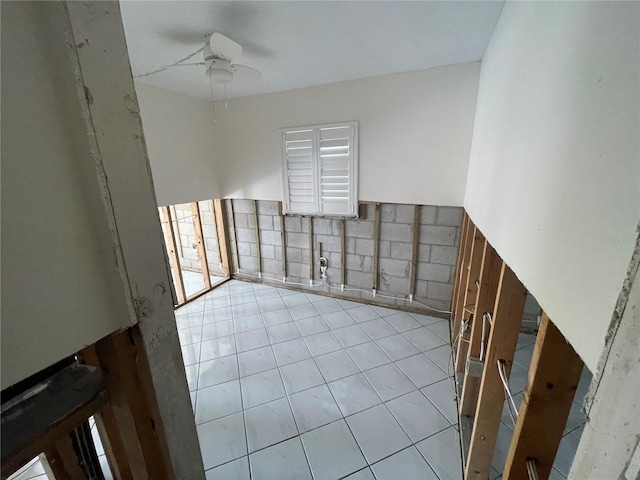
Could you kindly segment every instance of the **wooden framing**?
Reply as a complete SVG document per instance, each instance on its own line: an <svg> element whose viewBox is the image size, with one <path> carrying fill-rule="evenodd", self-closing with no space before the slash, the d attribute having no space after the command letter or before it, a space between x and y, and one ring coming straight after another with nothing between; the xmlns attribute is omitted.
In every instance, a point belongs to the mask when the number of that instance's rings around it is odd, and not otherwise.
<svg viewBox="0 0 640 480"><path fill-rule="evenodd" d="M233 232L233 246L237 262L236 266L236 270L239 271L240 267L240 261L238 253L237 237L235 223L235 218L233 204L233 199L226 199L228 208L227 210L229 217L229 223L227 232ZM231 259L233 259L232 254L231 255Z"/></svg>
<svg viewBox="0 0 640 480"><path fill-rule="evenodd" d="M379 268L379 248L380 226L380 204L376 202L375 206L374 221L374 235L373 258L373 264L372 268L373 280L373 291L375 292L378 286Z"/></svg>
<svg viewBox="0 0 640 480"><path fill-rule="evenodd" d="M316 252L318 261L318 265L320 264L320 259L322 256L322 246L321 242L317 242L316 248ZM317 275L317 279L321 278L320 268L318 267L318 269L315 269Z"/></svg>
<svg viewBox="0 0 640 480"><path fill-rule="evenodd" d="M68 434L62 437L43 452L44 461L42 461L42 465L47 475L51 478L69 480L84 480L86 477L74 450L71 436Z"/></svg>
<svg viewBox="0 0 640 480"><path fill-rule="evenodd" d="M285 218L283 214L283 206L281 200L278 203L278 208L280 224L281 246L281 252L282 274L283 280L286 280L287 276L287 262L286 241Z"/></svg>
<svg viewBox="0 0 640 480"><path fill-rule="evenodd" d="M461 322L467 321L471 324L481 322L482 318L476 315L475 303L480 279L480 272L482 264L482 258L484 243L484 237L478 228L473 226L473 234L470 240L471 242L468 271L466 277L466 288L464 288L464 295ZM455 372L464 372L471 329L468 327L466 333L459 339L455 363Z"/></svg>
<svg viewBox="0 0 640 480"><path fill-rule="evenodd" d="M345 220L341 219L338 224L339 228L340 240L340 281L341 285L346 285L346 248L345 225Z"/></svg>
<svg viewBox="0 0 640 480"><path fill-rule="evenodd" d="M259 275L261 275L262 269L262 261L260 245L260 234L258 214L258 209L257 200L253 200L254 220L254 225L256 245L257 267Z"/></svg>
<svg viewBox="0 0 640 480"><path fill-rule="evenodd" d="M548 479L570 410L583 367L583 362L557 328L543 311L540 327L535 345L527 383L515 428L512 442L506 460L503 476L504 480L516 480L527 478L526 460L530 458L534 460L539 479L544 480Z"/></svg>
<svg viewBox="0 0 640 480"><path fill-rule="evenodd" d="M309 253L309 279L312 280L314 279L314 255L313 232L313 217L308 217L308 223Z"/></svg>
<svg viewBox="0 0 640 480"><path fill-rule="evenodd" d="M455 314L461 287L462 269L467 228L468 228L469 218L465 210L463 214L459 244L456 265L454 274L455 276L451 307L451 321L454 321Z"/></svg>
<svg viewBox="0 0 640 480"><path fill-rule="evenodd" d="M201 266L201 272L203 276L205 290L210 290L212 286L210 277L203 232L202 228L200 208L198 202L192 202L190 205L198 253L199 259Z"/></svg>
<svg viewBox="0 0 640 480"><path fill-rule="evenodd" d="M228 277L231 273L231 265L232 261L228 235L228 219L224 200L216 199L212 201L212 212L213 210L216 226L216 230L218 239L219 251L224 273Z"/></svg>
<svg viewBox="0 0 640 480"><path fill-rule="evenodd" d="M415 204L414 211L413 229L412 244L412 255L410 269L410 280L409 293L412 299L415 294L416 279L417 269L417 264L418 248L420 228L420 206Z"/></svg>
<svg viewBox="0 0 640 480"><path fill-rule="evenodd" d="M495 250L485 238L483 249L480 276L480 283L476 296L474 314L475 320L471 326L470 340L467 357L480 358L483 328L483 314L488 311L492 316L502 265L502 261ZM465 372L462 391L459 403L461 416L475 416L480 378L469 375ZM485 347L486 347L491 326L487 323L485 327Z"/></svg>
<svg viewBox="0 0 640 480"><path fill-rule="evenodd" d="M465 236L461 238L459 273L457 288L456 300L452 310L453 314L453 323L452 334L454 340L459 334L464 312L466 292L468 284L469 271L468 268L471 252L473 234L475 227L467 215L467 221L463 228Z"/></svg>
<svg viewBox="0 0 640 480"><path fill-rule="evenodd" d="M164 237L168 239L167 251L171 268L173 274L173 278L176 289L178 304L183 304L186 300L186 294L181 272L176 240L176 236L174 231L171 211L169 206L165 206L160 208L162 216L162 222L165 227L166 236Z"/></svg>
<svg viewBox="0 0 640 480"><path fill-rule="evenodd" d="M486 354L477 407L465 469L465 480L486 480L489 476L505 395L497 367L498 360L506 362L507 376L510 371L520 328L527 293L526 289L507 265L503 261L493 313L493 321Z"/></svg>

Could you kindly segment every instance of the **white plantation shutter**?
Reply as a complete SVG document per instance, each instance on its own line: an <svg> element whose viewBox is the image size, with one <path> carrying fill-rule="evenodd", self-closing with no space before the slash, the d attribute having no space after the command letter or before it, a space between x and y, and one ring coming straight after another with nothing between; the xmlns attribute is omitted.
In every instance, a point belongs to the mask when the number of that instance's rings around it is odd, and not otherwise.
<svg viewBox="0 0 640 480"><path fill-rule="evenodd" d="M333 215L356 215L357 197L357 122L339 124L305 127L283 130L284 174L283 184L285 192L285 213L309 213Z"/></svg>

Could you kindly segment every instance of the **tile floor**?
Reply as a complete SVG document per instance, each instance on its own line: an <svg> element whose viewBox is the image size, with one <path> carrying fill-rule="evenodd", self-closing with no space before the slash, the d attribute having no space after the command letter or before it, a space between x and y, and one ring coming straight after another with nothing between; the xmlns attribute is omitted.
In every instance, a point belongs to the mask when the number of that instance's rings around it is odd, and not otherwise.
<svg viewBox="0 0 640 480"><path fill-rule="evenodd" d="M202 274L196 272L181 270L186 294L187 298L205 289L204 280ZM210 275L210 277L212 284L225 279L221 277Z"/></svg>
<svg viewBox="0 0 640 480"><path fill-rule="evenodd" d="M254 284L231 281L177 310L176 315L207 479L413 479L459 480L462 474L454 395L446 374L449 351L447 322L437 318Z"/></svg>

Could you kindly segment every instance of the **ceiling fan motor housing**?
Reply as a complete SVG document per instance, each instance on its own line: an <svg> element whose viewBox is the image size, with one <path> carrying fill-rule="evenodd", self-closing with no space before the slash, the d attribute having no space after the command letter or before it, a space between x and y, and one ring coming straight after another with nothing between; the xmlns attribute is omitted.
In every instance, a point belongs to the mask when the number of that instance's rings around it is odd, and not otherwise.
<svg viewBox="0 0 640 480"><path fill-rule="evenodd" d="M224 84L228 84L232 82L233 78L233 72L231 68L231 63L227 61L220 59L215 58L211 59L207 59L205 62L206 68L206 74L211 77L214 82Z"/></svg>

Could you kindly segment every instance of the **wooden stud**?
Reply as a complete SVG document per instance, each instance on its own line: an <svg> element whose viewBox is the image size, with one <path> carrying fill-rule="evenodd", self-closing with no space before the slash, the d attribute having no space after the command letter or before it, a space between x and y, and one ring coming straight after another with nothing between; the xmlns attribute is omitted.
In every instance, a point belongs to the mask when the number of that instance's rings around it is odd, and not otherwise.
<svg viewBox="0 0 640 480"><path fill-rule="evenodd" d="M519 332L527 293L526 289L507 265L503 262L498 286L498 290L493 312L493 324L489 338L475 419L465 469L465 480L486 480L490 475L491 462L494 452L505 396L504 388L499 375L497 365L498 360L504 361L506 365L507 377L510 372Z"/></svg>
<svg viewBox="0 0 640 480"><path fill-rule="evenodd" d="M194 202L190 203L195 236L200 264L204 282L204 290L211 290L211 280L209 271L203 232L202 228L200 208L198 202Z"/></svg>
<svg viewBox="0 0 640 480"><path fill-rule="evenodd" d="M420 206L415 204L414 209L413 234L412 245L412 252L410 276L410 282L409 293L412 297L415 295L417 264L418 248L420 228Z"/></svg>
<svg viewBox="0 0 640 480"><path fill-rule="evenodd" d="M165 229L165 235L168 241L167 247L170 265L173 274L173 278L176 289L178 304L181 305L186 301L186 293L182 276L177 248L176 239L170 208L168 207L161 207L162 218L162 222Z"/></svg>
<svg viewBox="0 0 640 480"><path fill-rule="evenodd" d="M214 213L219 249L223 270L226 276L230 276L232 260L231 257L231 252L229 244L228 223L228 218L226 210L226 206L224 200L216 199L212 201L212 210Z"/></svg>
<svg viewBox="0 0 640 480"><path fill-rule="evenodd" d="M474 226L471 242L471 248L467 278L467 285L464 294L463 304L464 304L462 320L470 323L477 323L478 319L475 308L476 296L478 289L476 282L480 282L480 272L482 264L482 256L484 244L484 237L478 228ZM470 328L467 328L466 334L458 341L458 345L455 362L455 372L464 372L470 335Z"/></svg>
<svg viewBox="0 0 640 480"><path fill-rule="evenodd" d="M313 221L312 217L307 217L308 219L309 246L309 279L313 281L314 275L314 264L313 241Z"/></svg>
<svg viewBox="0 0 640 480"><path fill-rule="evenodd" d="M346 248L345 225L345 220L341 219L338 224L339 228L340 240L340 244L341 266L340 281L341 285L346 285Z"/></svg>
<svg viewBox="0 0 640 480"><path fill-rule="evenodd" d="M285 218L283 214L283 206L282 201L278 202L278 207L280 223L281 246L281 250L282 276L284 280L287 276L287 266L286 243Z"/></svg>
<svg viewBox="0 0 640 480"><path fill-rule="evenodd" d="M462 275L461 268L463 264L464 249L465 245L466 235L469 219L466 210L463 214L460 238L455 270L454 275L455 275L451 311L451 319L453 322L455 315L456 307L458 303L459 294L461 287L461 279Z"/></svg>
<svg viewBox="0 0 640 480"><path fill-rule="evenodd" d="M366 220L367 218L367 204L365 203L359 203L358 206L358 218L361 220Z"/></svg>
<svg viewBox="0 0 640 480"><path fill-rule="evenodd" d="M69 435L65 435L48 448L44 450L43 455L46 460L42 464L48 477L53 479L76 480L85 480L85 475L73 446L72 437Z"/></svg>
<svg viewBox="0 0 640 480"><path fill-rule="evenodd" d="M471 254L472 242L475 227L469 218L465 232L465 238L460 240L463 242L462 257L459 269L459 285L457 299L453 311L454 315L453 322L452 335L454 339L459 334L464 314L466 290L468 285L469 271L468 267Z"/></svg>
<svg viewBox="0 0 640 480"><path fill-rule="evenodd" d="M514 480L527 478L526 462L528 458L534 459L539 479L547 480L549 476L571 407L583 368L583 362L558 329L543 311L526 385L510 448L507 456L503 476L504 480Z"/></svg>
<svg viewBox="0 0 640 480"><path fill-rule="evenodd" d="M257 264L259 275L262 271L262 261L260 245L260 233L258 215L258 209L257 200L253 200L254 220L254 227L256 244L257 260Z"/></svg>
<svg viewBox="0 0 640 480"><path fill-rule="evenodd" d="M235 217L232 199L228 199L227 202L229 218L229 228L227 231L233 233L233 251L235 254L236 262L236 271L239 271L240 267L240 258L238 254L237 236L235 222ZM233 259L233 252L231 255L232 261ZM233 265L233 260L231 264Z"/></svg>
<svg viewBox="0 0 640 480"><path fill-rule="evenodd" d="M493 313L502 264L502 260L485 238L484 243L480 276L480 286L477 292L475 304L475 319L471 327L470 342L467 357L479 358L482 344L483 316L485 312ZM460 414L464 416L475 416L480 378L465 375L460 402ZM487 324L484 339L486 347L491 326Z"/></svg>
<svg viewBox="0 0 640 480"><path fill-rule="evenodd" d="M321 279L321 274L319 266L320 262L320 258L322 257L322 246L321 242L317 242L316 251L316 253L318 261L318 269L315 269L317 275L317 279Z"/></svg>
<svg viewBox="0 0 640 480"><path fill-rule="evenodd" d="M374 238L373 265L372 269L373 279L373 290L376 291L377 289L379 272L378 274L379 266L379 247L380 225L380 203L375 203L374 224Z"/></svg>

